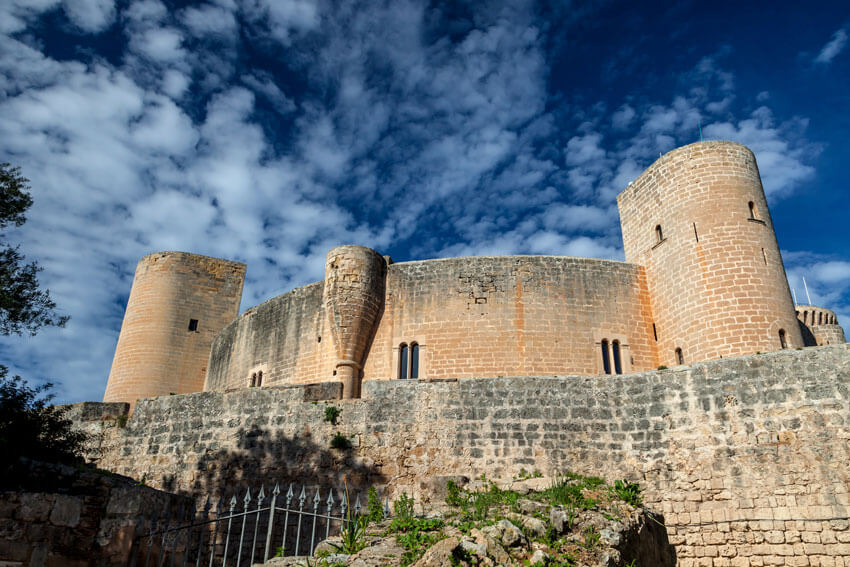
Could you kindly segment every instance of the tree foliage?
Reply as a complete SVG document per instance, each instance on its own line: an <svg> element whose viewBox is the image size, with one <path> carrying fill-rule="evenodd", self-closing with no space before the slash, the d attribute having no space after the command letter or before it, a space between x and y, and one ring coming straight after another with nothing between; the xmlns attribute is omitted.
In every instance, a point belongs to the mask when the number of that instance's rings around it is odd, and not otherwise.
<svg viewBox="0 0 850 567"><path fill-rule="evenodd" d="M0 486L15 478L20 457L52 462L72 463L81 461L80 455L87 436L82 432L74 430L63 409L50 405L53 395L48 393L52 386L50 382L33 388L19 376L9 377L7 368L0 364L0 463ZM34 262L27 263L17 247L5 242L6 232L0 232L0 324L0 336L33 334L43 326L63 326L69 318L55 314L56 305L51 299L48 291L39 288L37 274L41 268ZM10 226L21 226L26 220L25 213L32 204L28 180L21 175L19 168L2 163L0 167L0 231Z"/></svg>
<svg viewBox="0 0 850 567"><path fill-rule="evenodd" d="M21 457L50 462L73 463L82 461L79 455L86 438L85 433L72 429L72 423L65 415L64 408L49 405L54 396L48 393L52 386L50 382L33 388L18 376L8 377L8 370L0 366L0 454L7 463L13 464Z"/></svg>
<svg viewBox="0 0 850 567"><path fill-rule="evenodd" d="M0 335L27 334L33 335L43 326L64 326L69 317L57 315L55 311L56 307L47 290L40 290L36 274L42 269L34 262L26 262L18 247L5 243L0 248ZM25 213L32 203L28 180L21 175L19 168L4 163L0 165L0 231L11 225L20 226L26 221ZM0 232L0 238L5 240L6 232Z"/></svg>

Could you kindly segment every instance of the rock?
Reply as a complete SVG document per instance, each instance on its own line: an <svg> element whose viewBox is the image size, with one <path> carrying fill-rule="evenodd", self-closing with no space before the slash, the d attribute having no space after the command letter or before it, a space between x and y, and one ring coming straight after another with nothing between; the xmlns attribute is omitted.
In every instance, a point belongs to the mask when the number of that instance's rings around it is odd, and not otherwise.
<svg viewBox="0 0 850 567"><path fill-rule="evenodd" d="M549 509L549 505L537 501L526 499L519 499L517 502L517 509L522 513L528 515L536 513L545 513Z"/></svg>
<svg viewBox="0 0 850 567"><path fill-rule="evenodd" d="M487 556L487 548L486 544L482 543L480 544L468 539L465 539L460 542L460 546L462 550L468 554L473 554L483 558Z"/></svg>
<svg viewBox="0 0 850 567"><path fill-rule="evenodd" d="M482 532L492 538L506 547L512 547L523 544L527 541L521 530L508 520L500 520L499 522L483 529Z"/></svg>
<svg viewBox="0 0 850 567"><path fill-rule="evenodd" d="M457 537L449 537L438 542L425 551L423 555L414 565L414 567L452 567L453 561L455 550L460 545Z"/></svg>
<svg viewBox="0 0 850 567"><path fill-rule="evenodd" d="M515 523L520 525L526 533L535 538L544 536L547 530L547 526L546 522L536 517L518 514L510 514L509 519Z"/></svg>
<svg viewBox="0 0 850 567"><path fill-rule="evenodd" d="M537 565L538 564L545 565L548 559L548 555L540 549L536 549L528 560L531 566Z"/></svg>
<svg viewBox="0 0 850 567"><path fill-rule="evenodd" d="M558 507L553 507L550 511L550 523L559 535L571 531L575 521L575 517L570 518L570 513L562 508Z"/></svg>
<svg viewBox="0 0 850 567"><path fill-rule="evenodd" d="M493 538L482 531L477 529L472 529L470 533L475 539L475 542L485 546L487 557L494 559L498 565L511 565L511 559L509 555L501 545Z"/></svg>
<svg viewBox="0 0 850 567"><path fill-rule="evenodd" d="M613 547L618 547L622 541L621 533L623 526L619 524L615 524L610 528L605 528L600 531L600 541L604 544Z"/></svg>
<svg viewBox="0 0 850 567"><path fill-rule="evenodd" d="M553 483L551 479L541 477L537 478L532 478L515 481L511 484L510 489L521 494L527 494L530 492L542 492L549 488Z"/></svg>
<svg viewBox="0 0 850 567"><path fill-rule="evenodd" d="M395 537L390 536L373 541L368 547L351 556L347 564L350 567L382 567L388 565L397 564L398 560L404 554L405 549L397 543ZM327 564L333 565L332 555L327 558Z"/></svg>

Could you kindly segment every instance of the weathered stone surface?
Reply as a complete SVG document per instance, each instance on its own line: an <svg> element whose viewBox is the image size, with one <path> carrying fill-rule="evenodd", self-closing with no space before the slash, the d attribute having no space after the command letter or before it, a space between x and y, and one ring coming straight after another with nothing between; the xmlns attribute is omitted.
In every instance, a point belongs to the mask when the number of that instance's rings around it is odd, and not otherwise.
<svg viewBox="0 0 850 567"><path fill-rule="evenodd" d="M837 557L846 551L841 520L850 516L848 484L835 480L845 478L850 446L850 348L840 345L755 355L654 372L610 377L535 377L481 379L419 383L412 381L375 381L363 383L365 399L333 402L342 412L339 427L324 421L325 404L304 402L297 388L262 388L230 393L203 393L141 400L125 428L106 429L98 465L139 479L144 474L151 485L213 495L237 483L258 486L272 479L339 486L344 475L351 486L387 485L394 499L403 491L428 506L443 506L444 499L431 497L422 486L425 479L457 474L499 480L504 487L522 470L538 470L551 479L564 470L614 479L626 478L641 483L645 503L662 513L669 539L684 565L708 554L748 563L775 556L802 557L808 554ZM360 444L349 452L332 451L328 445L335 431L356 437ZM650 522L644 529L664 529ZM781 543L772 534L785 534Z"/></svg>
<svg viewBox="0 0 850 567"><path fill-rule="evenodd" d="M460 543L457 537L448 537L438 542L427 550L419 560L414 565L414 567L451 567L453 564L453 554L455 549L459 547Z"/></svg>
<svg viewBox="0 0 850 567"><path fill-rule="evenodd" d="M142 486L127 478L61 465L21 461L17 470L20 475L16 492L0 492L0 559L32 566L125 567L129 562L134 538L150 529L154 518L172 507L182 506L189 511L190 499Z"/></svg>
<svg viewBox="0 0 850 567"><path fill-rule="evenodd" d="M506 547L512 547L524 544L527 540L521 530L508 520L500 520L494 524L483 529L482 532L502 545Z"/></svg>

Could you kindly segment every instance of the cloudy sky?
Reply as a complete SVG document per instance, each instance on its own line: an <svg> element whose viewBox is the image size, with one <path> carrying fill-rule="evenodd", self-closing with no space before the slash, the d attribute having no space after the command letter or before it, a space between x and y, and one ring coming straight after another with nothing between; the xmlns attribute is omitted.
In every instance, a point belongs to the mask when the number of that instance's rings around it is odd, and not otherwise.
<svg viewBox="0 0 850 567"><path fill-rule="evenodd" d="M71 320L66 329L46 329L33 338L2 338L1 361L33 382L54 380L58 401L101 400L137 260L152 251L179 250L238 260L249 264L242 309L321 277L326 250L344 242L368 245L400 261L446 256L528 253L623 259L615 196L660 154L703 137L743 142L756 153L791 283L804 302L801 276L806 277L813 302L835 309L844 323L850 322L850 254L847 225L850 148L850 9L778 1L765 11L741 2L499 2L263 0L217 0L187 4L154 0L5 0L0 3L0 159L19 166L32 183L34 202L26 226L5 235L45 268L39 277Z"/></svg>

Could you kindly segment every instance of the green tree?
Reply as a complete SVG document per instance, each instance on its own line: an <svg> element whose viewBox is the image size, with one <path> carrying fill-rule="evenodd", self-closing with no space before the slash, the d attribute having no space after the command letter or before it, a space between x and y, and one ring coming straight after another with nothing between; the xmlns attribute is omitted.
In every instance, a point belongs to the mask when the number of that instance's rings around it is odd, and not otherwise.
<svg viewBox="0 0 850 567"><path fill-rule="evenodd" d="M53 396L48 393L53 384L31 387L20 376L8 377L8 368L0 364L0 453L3 463L0 467L0 486L10 481L21 472L16 470L20 457L56 462L78 462L86 434L73 430L71 421L66 418L64 410L50 405ZM28 180L21 175L19 168L4 163L0 165L0 336L34 334L44 326L64 326L69 317L57 315L56 307L47 290L40 289L36 274L42 269L34 262L27 263L17 247L5 242L6 236L5 229L10 226L21 226L26 220L25 213L32 204Z"/></svg>
<svg viewBox="0 0 850 567"><path fill-rule="evenodd" d="M48 291L39 288L37 273L42 269L34 262L27 263L19 251L19 247L4 243L0 246L0 335L22 334L26 333L33 335L43 326L64 326L69 317L56 315L56 304L51 299ZM5 240L6 236L5 229L11 225L20 227L26 220L25 213L32 204L28 180L21 175L20 169L3 162L0 166L0 239Z"/></svg>

